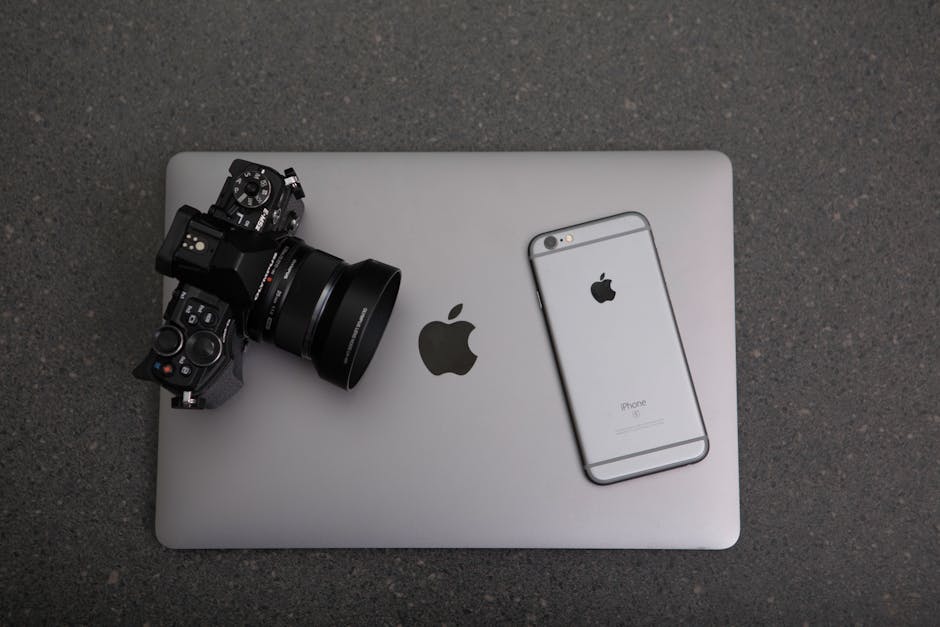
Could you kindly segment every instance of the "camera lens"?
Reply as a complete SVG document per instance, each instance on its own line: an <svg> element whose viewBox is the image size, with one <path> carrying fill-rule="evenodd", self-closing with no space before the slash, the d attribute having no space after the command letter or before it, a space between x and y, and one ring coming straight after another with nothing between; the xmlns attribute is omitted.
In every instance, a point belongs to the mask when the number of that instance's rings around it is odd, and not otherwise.
<svg viewBox="0 0 940 627"><path fill-rule="evenodd" d="M557 247L558 240L555 236L549 236L544 239L544 244L545 248L551 250Z"/></svg>
<svg viewBox="0 0 940 627"><path fill-rule="evenodd" d="M266 291L258 299L249 319L249 334L255 339L270 341L282 348L312 361L321 377L345 389L352 389L363 375L377 348L391 314L399 290L401 275L398 268L370 259L354 264L348 264L339 258L306 245L299 238L288 238L275 260Z"/></svg>

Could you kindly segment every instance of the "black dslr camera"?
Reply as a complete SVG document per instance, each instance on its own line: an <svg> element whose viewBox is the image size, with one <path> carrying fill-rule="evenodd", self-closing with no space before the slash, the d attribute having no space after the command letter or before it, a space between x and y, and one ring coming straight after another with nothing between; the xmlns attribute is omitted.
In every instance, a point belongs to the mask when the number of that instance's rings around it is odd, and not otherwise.
<svg viewBox="0 0 940 627"><path fill-rule="evenodd" d="M321 377L347 390L357 385L379 344L398 294L401 274L398 268L370 259L351 265L292 236L304 214L303 191L294 169L288 168L283 176L269 167L236 159L216 203L204 214L189 206L180 207L157 255L156 271L180 280L165 311L163 324L154 332L150 352L133 372L137 378L156 381L174 394L173 408L218 408L242 386L242 357L248 340L265 341L312 361Z"/></svg>

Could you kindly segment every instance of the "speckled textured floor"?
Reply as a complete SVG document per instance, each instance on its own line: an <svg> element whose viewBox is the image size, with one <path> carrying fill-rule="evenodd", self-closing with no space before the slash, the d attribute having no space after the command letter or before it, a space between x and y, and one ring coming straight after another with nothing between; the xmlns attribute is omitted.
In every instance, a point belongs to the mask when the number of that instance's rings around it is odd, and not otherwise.
<svg viewBox="0 0 940 627"><path fill-rule="evenodd" d="M725 623L786 622L935 623L940 615L940 339L940 4L920 3L674 3L433 3L195 3L7 3L2 28L2 281L0 291L0 623L74 622L94 624L288 622L353 623ZM162 232L163 175L168 156L183 150L402 150L655 149L721 149L734 163L742 514L742 539L726 552L490 551L349 551L171 552L153 537L157 390L129 377L159 310L159 278L151 267Z"/></svg>

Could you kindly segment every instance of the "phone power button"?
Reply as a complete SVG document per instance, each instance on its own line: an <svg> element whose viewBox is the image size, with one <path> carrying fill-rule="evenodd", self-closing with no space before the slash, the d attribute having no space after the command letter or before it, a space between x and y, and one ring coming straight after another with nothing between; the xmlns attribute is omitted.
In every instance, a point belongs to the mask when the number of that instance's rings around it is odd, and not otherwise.
<svg viewBox="0 0 940 627"><path fill-rule="evenodd" d="M540 293L537 289L536 292L537 301L540 311L543 307L542 306L541 296L540 298Z"/></svg>

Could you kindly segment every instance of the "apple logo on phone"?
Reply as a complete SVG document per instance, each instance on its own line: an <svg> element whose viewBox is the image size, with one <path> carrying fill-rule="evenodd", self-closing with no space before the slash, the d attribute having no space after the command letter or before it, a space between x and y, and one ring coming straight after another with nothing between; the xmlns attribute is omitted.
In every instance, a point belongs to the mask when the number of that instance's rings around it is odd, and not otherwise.
<svg viewBox="0 0 940 627"><path fill-rule="evenodd" d="M607 301L611 301L616 297L616 292L611 287L611 279L605 279L605 273L602 273L599 280L592 284L590 290L593 297L599 304Z"/></svg>
<svg viewBox="0 0 940 627"><path fill-rule="evenodd" d="M466 321L447 323L441 321L432 321L423 327L418 337L419 353L427 369L434 375L440 375L448 372L458 375L465 375L475 364L478 356L469 349L469 336L476 327L471 323ZM458 303L449 311L448 320L454 320L461 312L463 305Z"/></svg>

